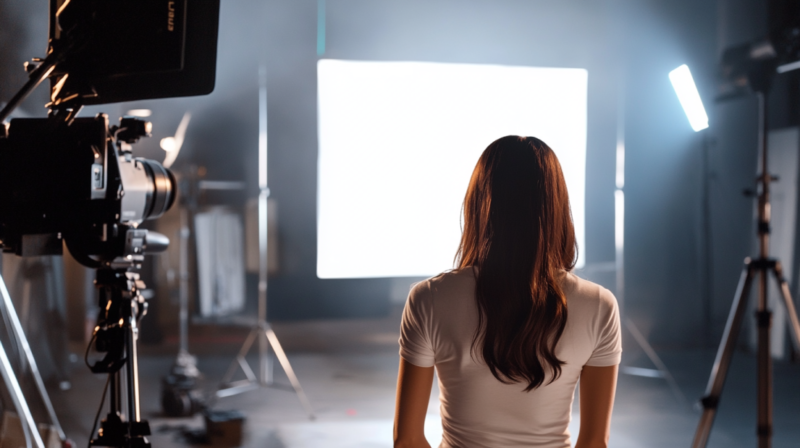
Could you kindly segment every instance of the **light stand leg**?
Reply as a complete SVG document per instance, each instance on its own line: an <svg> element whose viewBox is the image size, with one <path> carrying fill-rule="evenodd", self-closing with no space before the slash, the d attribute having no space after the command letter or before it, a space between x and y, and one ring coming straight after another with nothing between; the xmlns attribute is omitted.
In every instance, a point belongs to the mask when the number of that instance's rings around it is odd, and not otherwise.
<svg viewBox="0 0 800 448"><path fill-rule="evenodd" d="M665 364L658 355L641 332L640 332L631 319L624 319L625 326L638 344L642 349L669 385L678 401L683 404L688 404L687 400L677 383Z"/></svg>
<svg viewBox="0 0 800 448"><path fill-rule="evenodd" d="M28 341L18 317L9 293L1 275L0 277L0 292L3 304L1 312L10 320L16 338L21 348L31 372L35 384L39 394L44 404L52 425L55 427L61 441L66 441L66 436L60 424L50 399Z"/></svg>
<svg viewBox="0 0 800 448"><path fill-rule="evenodd" d="M785 306L791 329L792 337L795 349L800 352L800 323L788 283L783 275L783 271L780 262L776 262L773 272L779 285L784 305Z"/></svg>
<svg viewBox="0 0 800 448"><path fill-rule="evenodd" d="M259 332L258 343L259 341L259 375L258 380L262 386L267 386L272 384L272 367L269 356L269 343L264 333L265 329L262 328Z"/></svg>
<svg viewBox="0 0 800 448"><path fill-rule="evenodd" d="M275 352L276 356L290 381L301 403L309 415L309 418L315 419L315 415L298 379L294 372L288 359L279 342L277 337L272 329L267 325L265 332L266 337Z"/></svg>
<svg viewBox="0 0 800 448"><path fill-rule="evenodd" d="M249 366L245 370L246 361L245 357L259 333L257 329L252 329L236 357L230 366L222 380L222 384L226 385L230 383L238 365L244 369L248 380L252 381L256 380L255 376Z"/></svg>
<svg viewBox="0 0 800 448"><path fill-rule="evenodd" d="M706 447L728 371L738 336L751 287L755 269L749 257L745 263L722 338L710 376L705 395L701 400L703 411L692 445L693 448L702 448Z"/></svg>

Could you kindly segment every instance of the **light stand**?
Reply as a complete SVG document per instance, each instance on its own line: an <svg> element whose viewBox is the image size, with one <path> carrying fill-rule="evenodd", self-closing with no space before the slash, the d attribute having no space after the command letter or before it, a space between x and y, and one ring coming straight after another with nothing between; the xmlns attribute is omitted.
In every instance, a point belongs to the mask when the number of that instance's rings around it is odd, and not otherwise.
<svg viewBox="0 0 800 448"><path fill-rule="evenodd" d="M635 324L632 319L628 318L625 295L625 225L625 195L624 191L625 181L625 102L623 85L621 82L619 90L617 114L617 125L616 170L615 176L616 189L614 193L614 234L615 256L614 262L600 264L601 269L615 272L615 293L619 306L620 319L623 325L622 329L627 330L635 342L642 350L656 369L643 368L626 365L621 365L620 373L631 375L665 379L679 403L685 404L687 400L667 367Z"/></svg>
<svg viewBox="0 0 800 448"><path fill-rule="evenodd" d="M197 380L202 376L197 367L197 359L189 353L188 344L189 310L189 272L188 261L190 232L189 223L189 212L187 208L194 208L194 190L195 182L185 182L190 185L187 189L187 203L180 210L179 251L179 351L169 374L162 379L162 387L161 402L164 413L171 416L190 416L201 410L204 404L203 396L197 389Z"/></svg>
<svg viewBox="0 0 800 448"><path fill-rule="evenodd" d="M296 376L288 359L267 319L268 243L268 204L269 190L267 182L267 110L266 69L262 66L259 71L259 184L258 210L259 252L258 319L222 380L220 387L216 393L216 397L220 398L234 395L263 387L283 387L273 382L272 360L269 355L269 347L273 349L278 359L302 405L311 419L315 418L312 408ZM247 362L245 357L256 340L258 340L259 372L257 377ZM244 380L231 382L238 365L246 376Z"/></svg>
<svg viewBox="0 0 800 448"><path fill-rule="evenodd" d="M758 327L757 362L758 369L757 430L759 448L770 448L772 435L772 400L773 394L772 361L770 351L770 334L772 314L768 304L767 289L769 273L773 274L778 284L790 324L795 346L800 349L800 325L787 282L783 275L782 266L778 259L769 257L770 211L770 184L773 179L768 170L767 119L767 95L772 75L765 70L765 74L750 78L750 83L757 94L759 111L759 147L761 159L761 173L757 180L760 187L758 194L758 227L759 257L754 260L746 258L737 289L707 387L705 396L701 400L703 411L692 446L694 448L704 448L707 443L735 346L754 277L759 277L757 310L755 314Z"/></svg>

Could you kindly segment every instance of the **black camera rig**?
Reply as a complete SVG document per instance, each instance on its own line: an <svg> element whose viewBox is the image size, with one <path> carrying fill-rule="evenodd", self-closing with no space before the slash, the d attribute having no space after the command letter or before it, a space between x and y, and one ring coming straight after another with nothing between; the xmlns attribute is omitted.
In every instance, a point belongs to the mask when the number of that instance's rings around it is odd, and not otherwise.
<svg viewBox="0 0 800 448"><path fill-rule="evenodd" d="M108 373L109 411L89 445L120 447L147 447L150 426L140 416L136 348L139 320L146 314L147 304L140 293L144 286L136 270L140 268L146 253L164 251L169 243L165 236L138 227L146 219L156 219L173 205L178 191L174 175L156 161L134 157L132 144L150 134L151 123L125 116L114 126L103 113L91 118L77 118L82 106L135 100L209 94L214 89L220 0L50 0L50 36L47 56L25 64L30 79L0 112L0 241L3 251L23 256L60 255L64 245L79 263L98 270L95 283L99 290L98 319L89 348L106 355L89 367L95 373ZM39 84L50 79L49 117L45 118L5 120Z"/></svg>

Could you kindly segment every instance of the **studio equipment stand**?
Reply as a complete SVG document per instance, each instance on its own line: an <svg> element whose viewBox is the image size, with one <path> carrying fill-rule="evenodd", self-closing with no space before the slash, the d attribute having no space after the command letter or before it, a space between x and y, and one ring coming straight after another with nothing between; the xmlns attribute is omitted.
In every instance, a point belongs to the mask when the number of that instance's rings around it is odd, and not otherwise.
<svg viewBox="0 0 800 448"><path fill-rule="evenodd" d="M50 419L58 434L63 446L70 446L57 418L37 365L8 291L1 275L0 278L0 293L2 297L2 306L0 306L0 316L3 322L10 323L11 331L19 346L25 361L28 365L36 387ZM13 369L4 347L0 342L0 374L22 423L22 427L25 438L27 448L44 448L44 444Z"/></svg>
<svg viewBox="0 0 800 448"><path fill-rule="evenodd" d="M183 206L180 210L180 220L181 226L179 232L180 247L179 260L179 350L174 363L168 375L162 379L161 403L164 413L171 416L191 416L202 410L205 406L205 399L197 386L198 381L202 376L197 366L197 358L190 354L188 346L189 308L189 241L191 232L189 226L189 212Z"/></svg>
<svg viewBox="0 0 800 448"><path fill-rule="evenodd" d="M90 446L128 447L151 447L146 438L150 433L149 422L141 419L139 399L138 359L137 351L138 323L146 313L147 305L140 292L145 286L138 273L130 272L126 269L102 268L97 270L96 285L99 290L99 311L98 322L93 334L93 342L98 352L106 352L104 358L90 366L92 373L108 373L108 380L103 393L103 400L109 391L109 412L102 422L95 438L91 439Z"/></svg>
<svg viewBox="0 0 800 448"><path fill-rule="evenodd" d="M757 227L759 255L756 259L746 258L744 265L704 397L700 400L703 410L694 438L692 448L704 448L707 444L744 315L754 278L758 277L756 322L757 326L757 431L759 448L770 448L773 429L772 402L773 393L772 362L770 352L770 333L772 316L767 295L769 278L772 274L778 285L789 320L795 346L800 349L800 323L780 261L769 256L770 215L770 183L775 179L769 173L767 135L767 97L774 68L768 65L761 73L754 70L748 74L748 80L758 99L759 131L759 143L761 173L757 178L758 185L757 200Z"/></svg>
<svg viewBox="0 0 800 448"><path fill-rule="evenodd" d="M268 241L268 205L269 189L267 185L267 112L266 69L262 66L259 71L259 186L258 209L259 255L258 314L257 321L225 375L215 397L222 398L264 387L286 388L274 382L272 360L269 355L269 347L273 349L297 396L310 419L315 418L311 405L277 337L267 319ZM257 376L246 360L246 356L255 341L258 340L259 371ZM234 382L230 382L237 370L238 365L246 376L246 379Z"/></svg>

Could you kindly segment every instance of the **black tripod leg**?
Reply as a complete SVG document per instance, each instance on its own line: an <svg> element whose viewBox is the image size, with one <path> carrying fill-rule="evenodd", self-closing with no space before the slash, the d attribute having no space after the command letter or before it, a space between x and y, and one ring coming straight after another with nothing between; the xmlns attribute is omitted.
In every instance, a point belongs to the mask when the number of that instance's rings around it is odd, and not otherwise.
<svg viewBox="0 0 800 448"><path fill-rule="evenodd" d="M745 263L726 325L707 387L705 396L701 400L703 412L698 425L692 446L694 448L704 448L707 444L713 422L739 332L754 274L755 269L748 257Z"/></svg>
<svg viewBox="0 0 800 448"><path fill-rule="evenodd" d="M776 262L773 272L779 284L783 301L789 321L795 349L800 354L800 322L791 294L788 283L784 277L782 267L780 262Z"/></svg>
<svg viewBox="0 0 800 448"><path fill-rule="evenodd" d="M772 399L773 395L772 384L772 360L770 350L770 337L772 313L768 306L767 288L768 276L767 266L761 266L759 273L758 308L756 312L757 334L757 360L758 364L757 371L757 432L759 448L770 448L772 431Z"/></svg>

